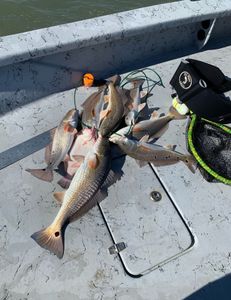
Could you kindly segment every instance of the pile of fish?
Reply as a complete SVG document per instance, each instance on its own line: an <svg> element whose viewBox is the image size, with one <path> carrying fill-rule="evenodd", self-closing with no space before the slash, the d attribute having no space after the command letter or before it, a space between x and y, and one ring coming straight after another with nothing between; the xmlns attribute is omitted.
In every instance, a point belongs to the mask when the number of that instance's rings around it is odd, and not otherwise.
<svg viewBox="0 0 231 300"><path fill-rule="evenodd" d="M149 117L149 109L147 103L148 94L142 90L143 80L131 80L129 89L120 88L120 76L114 76L88 98L82 105L82 112L75 109L69 111L59 125L52 133L52 143L46 147L45 158L47 165L46 169L27 169L32 175L42 180L49 182L53 180L53 171L58 167L63 166L64 177L58 183L66 190L61 192L55 192L54 196L61 205L60 209L52 224L46 228L35 233L31 236L40 246L52 252L62 259L64 252L64 232L68 224L81 216L102 199L102 194L106 192L107 188L119 178L113 168L114 149L117 148L117 153L130 156L137 160L140 165L150 162L157 166L174 164L180 161L186 164L189 169L194 173L194 161L190 155L184 155L174 150L171 146L163 147L154 143L154 140L162 135L171 120L184 118L171 107L167 115L160 118L155 110Z"/></svg>

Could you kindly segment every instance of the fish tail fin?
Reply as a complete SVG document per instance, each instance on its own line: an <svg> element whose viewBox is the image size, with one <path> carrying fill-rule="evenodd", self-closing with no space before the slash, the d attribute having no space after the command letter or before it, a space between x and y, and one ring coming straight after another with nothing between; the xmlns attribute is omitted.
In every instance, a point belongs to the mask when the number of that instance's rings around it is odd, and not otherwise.
<svg viewBox="0 0 231 300"><path fill-rule="evenodd" d="M195 171L195 170L197 166L197 164L195 160L192 155L188 154L190 155L186 155L184 160L183 161L185 164L194 175Z"/></svg>
<svg viewBox="0 0 231 300"><path fill-rule="evenodd" d="M172 105L169 110L168 115L172 120L178 120L185 119L188 117L185 115L181 115Z"/></svg>
<svg viewBox="0 0 231 300"><path fill-rule="evenodd" d="M121 76L117 74L107 79L108 82L112 82L115 86L120 84L121 78Z"/></svg>
<svg viewBox="0 0 231 300"><path fill-rule="evenodd" d="M52 170L47 168L48 169L26 169L27 173L28 172L35 177L42 180L50 182L53 180L53 172Z"/></svg>
<svg viewBox="0 0 231 300"><path fill-rule="evenodd" d="M31 235L31 238L35 240L35 242L43 248L48 250L53 253L59 258L61 259L63 257L64 249L64 235L61 229L53 226L52 225L35 233Z"/></svg>

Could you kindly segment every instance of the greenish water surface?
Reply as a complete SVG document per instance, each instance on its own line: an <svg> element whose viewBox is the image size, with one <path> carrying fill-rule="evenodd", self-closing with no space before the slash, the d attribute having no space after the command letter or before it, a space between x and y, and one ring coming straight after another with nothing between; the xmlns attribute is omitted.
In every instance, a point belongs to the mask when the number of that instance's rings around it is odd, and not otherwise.
<svg viewBox="0 0 231 300"><path fill-rule="evenodd" d="M94 17L137 8L154 5L160 3L173 2L173 0L105 0L87 0L83 1L79 0L0 0L0 36L12 34L55 25L81 20Z"/></svg>

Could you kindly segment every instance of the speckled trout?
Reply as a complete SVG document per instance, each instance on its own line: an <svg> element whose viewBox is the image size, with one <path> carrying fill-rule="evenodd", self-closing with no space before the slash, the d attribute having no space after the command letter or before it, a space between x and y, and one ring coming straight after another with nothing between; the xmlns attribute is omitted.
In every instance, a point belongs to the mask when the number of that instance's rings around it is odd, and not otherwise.
<svg viewBox="0 0 231 300"><path fill-rule="evenodd" d="M185 115L181 115L171 106L167 115L166 116L158 117L158 115L156 111L152 114L149 120L140 121L139 123L135 124L132 128L132 134L135 138L140 139L145 135L148 135L151 139L151 137L155 137L158 138L163 135L164 132L168 129L168 125L170 121L175 120L185 119L186 117Z"/></svg>
<svg viewBox="0 0 231 300"><path fill-rule="evenodd" d="M129 139L126 137L119 136L116 134L114 134L108 139L112 142L118 145L121 149L125 153L133 158L140 161L151 162L156 166L162 166L174 164L181 161L189 168L191 172L195 173L194 165L195 163L191 155L185 155L180 153L163 147L155 144L151 144L143 141L138 141Z"/></svg>
<svg viewBox="0 0 231 300"><path fill-rule="evenodd" d="M77 133L76 127L78 122L78 110L72 109L67 113L59 125L55 130L53 138L51 145L47 146L45 154L45 160L48 166L44 169L25 169L34 176L42 180L51 182L53 179L53 171L65 158L73 142L75 134Z"/></svg>
<svg viewBox="0 0 231 300"><path fill-rule="evenodd" d="M90 205L99 189L105 180L110 170L111 164L110 151L110 147L108 139L99 136L92 150L86 156L83 162L73 178L69 187L65 192L53 193L56 199L62 202L62 205L56 217L50 226L38 232L34 233L31 237L42 247L54 253L60 258L62 258L64 251L64 231L67 225L83 214L91 205Z"/></svg>
<svg viewBox="0 0 231 300"><path fill-rule="evenodd" d="M144 91L142 95L142 86L145 80L141 79L142 80L134 80L130 83L132 83L133 87L130 92L130 95L132 99L132 103L130 105L130 110L126 117L125 118L125 123L130 126L130 125L134 125L140 114L146 105L146 101L145 103L141 103L141 99L145 96L147 96L147 95Z"/></svg>
<svg viewBox="0 0 231 300"><path fill-rule="evenodd" d="M100 117L101 121L99 129L99 131L102 136L106 136L113 131L116 126L121 120L124 114L124 105L123 100L120 93L119 93L112 82L110 82L108 86L109 90L107 100L108 98L108 105L106 109L106 110L101 111L101 115Z"/></svg>

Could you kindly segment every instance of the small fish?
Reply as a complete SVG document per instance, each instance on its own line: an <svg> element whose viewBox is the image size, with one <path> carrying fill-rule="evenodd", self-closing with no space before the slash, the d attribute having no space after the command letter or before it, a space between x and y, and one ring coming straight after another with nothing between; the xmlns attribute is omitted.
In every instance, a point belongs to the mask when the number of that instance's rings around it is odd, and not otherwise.
<svg viewBox="0 0 231 300"><path fill-rule="evenodd" d="M125 118L125 123L130 126L130 125L134 125L140 114L146 105L146 103L141 103L141 99L147 94L142 95L142 91L141 91L144 81L143 79L141 80L136 80L132 81L133 87L130 92L130 95L133 100L131 104L131 108L129 112Z"/></svg>
<svg viewBox="0 0 231 300"><path fill-rule="evenodd" d="M107 177L111 168L110 145L108 139L99 136L92 150L86 156L83 162L73 178L69 187L65 192L54 193L55 198L62 203L62 205L56 217L50 226L38 232L34 233L31 237L42 247L54 253L60 258L62 258L64 251L64 232L67 225L71 222L75 220L92 206L92 201L96 201L94 197Z"/></svg>
<svg viewBox="0 0 231 300"><path fill-rule="evenodd" d="M108 139L112 142L115 143L128 155L140 161L148 162L152 162L156 166L162 166L174 164L181 161L189 168L191 172L196 173L193 167L195 163L191 155L184 155L180 153L163 147L155 144L150 144L145 141L147 137L146 136L140 141L132 140L125 137L119 136L114 134Z"/></svg>
<svg viewBox="0 0 231 300"><path fill-rule="evenodd" d="M138 139L142 138L144 135L148 135L150 138L153 137L159 138L168 129L168 125L170 121L175 120L184 119L187 117L181 115L171 106L167 115L162 117L158 117L156 111L152 114L150 119L148 120L140 121L139 123L135 124L133 128L132 129L132 136Z"/></svg>
<svg viewBox="0 0 231 300"><path fill-rule="evenodd" d="M104 97L106 86L107 85L100 87L98 91L91 94L85 101L82 105L83 109L82 115L81 118L83 128L90 128L94 127L98 128L99 118L99 114L101 110L104 103Z"/></svg>
<svg viewBox="0 0 231 300"><path fill-rule="evenodd" d="M25 169L34 176L42 180L51 182L53 179L53 171L65 158L73 142L75 135L77 131L76 128L78 120L78 111L72 109L67 113L62 121L59 125L55 130L53 140L51 145L46 148L45 156L45 160L48 166L44 169Z"/></svg>
<svg viewBox="0 0 231 300"><path fill-rule="evenodd" d="M110 82L108 86L109 91L108 94L108 105L106 109L106 110L101 111L100 121L101 119L101 121L99 129L100 134L105 137L106 136L115 129L115 128L121 120L124 114L124 106L122 98L120 94L117 90L112 82Z"/></svg>

